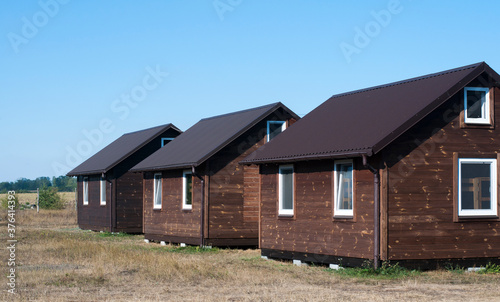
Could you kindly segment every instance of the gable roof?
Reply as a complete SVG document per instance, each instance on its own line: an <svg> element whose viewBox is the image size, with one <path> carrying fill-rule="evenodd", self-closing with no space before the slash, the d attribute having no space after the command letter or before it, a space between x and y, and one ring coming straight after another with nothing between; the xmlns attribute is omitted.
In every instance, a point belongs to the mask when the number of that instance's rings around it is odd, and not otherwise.
<svg viewBox="0 0 500 302"><path fill-rule="evenodd" d="M286 162L300 160L342 157L352 157L365 155L370 156L378 152L446 101L473 80L484 72L491 76L495 81L500 82L500 76L483 62L407 80L341 94L333 96L293 125L285 132L247 157L242 163Z"/></svg>
<svg viewBox="0 0 500 302"><path fill-rule="evenodd" d="M147 144L169 129L174 129L180 133L183 132L173 125L174 124L167 124L139 131L128 133L123 135L111 143L68 173L66 174L69 176L85 175L106 173L121 162L126 159Z"/></svg>
<svg viewBox="0 0 500 302"><path fill-rule="evenodd" d="M270 114L281 108L298 120L298 116L281 103L276 103L223 115L202 119L166 146L160 149L131 169L131 171L145 171L164 170L182 168L187 168L199 165L219 151Z"/></svg>

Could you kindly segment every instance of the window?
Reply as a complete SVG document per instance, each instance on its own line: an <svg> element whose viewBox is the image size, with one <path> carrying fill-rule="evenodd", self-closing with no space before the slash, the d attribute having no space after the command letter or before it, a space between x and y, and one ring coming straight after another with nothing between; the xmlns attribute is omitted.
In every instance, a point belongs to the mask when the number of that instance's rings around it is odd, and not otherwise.
<svg viewBox="0 0 500 302"><path fill-rule="evenodd" d="M286 122L284 121L268 121L267 124L267 142L269 142L271 140L286 129Z"/></svg>
<svg viewBox="0 0 500 302"><path fill-rule="evenodd" d="M167 144L175 138L161 138L161 147L165 146Z"/></svg>
<svg viewBox="0 0 500 302"><path fill-rule="evenodd" d="M161 209L162 205L162 174L160 173L155 173L154 176L154 203L153 208L156 209Z"/></svg>
<svg viewBox="0 0 500 302"><path fill-rule="evenodd" d="M183 173L183 195L182 199L183 201L182 205L182 209L192 209L192 172L189 170L185 170Z"/></svg>
<svg viewBox="0 0 500 302"><path fill-rule="evenodd" d="M486 159L460 158L458 163L459 165L458 174L458 216L497 216L497 163L496 159Z"/></svg>
<svg viewBox="0 0 500 302"><path fill-rule="evenodd" d="M464 109L465 123L476 124L490 124L490 110L489 89L480 87L466 87L464 90Z"/></svg>
<svg viewBox="0 0 500 302"><path fill-rule="evenodd" d="M100 205L106 205L106 180L103 178L101 178L100 183Z"/></svg>
<svg viewBox="0 0 500 302"><path fill-rule="evenodd" d="M341 161L335 161L334 168L334 216L342 216L353 217L353 164L352 160L343 160Z"/></svg>
<svg viewBox="0 0 500 302"><path fill-rule="evenodd" d="M290 216L294 214L294 172L293 165L283 165L279 167L279 210L278 214L281 215L290 215Z"/></svg>
<svg viewBox="0 0 500 302"><path fill-rule="evenodd" d="M88 177L83 177L83 205L88 205L89 201L88 195L89 197L88 190Z"/></svg>

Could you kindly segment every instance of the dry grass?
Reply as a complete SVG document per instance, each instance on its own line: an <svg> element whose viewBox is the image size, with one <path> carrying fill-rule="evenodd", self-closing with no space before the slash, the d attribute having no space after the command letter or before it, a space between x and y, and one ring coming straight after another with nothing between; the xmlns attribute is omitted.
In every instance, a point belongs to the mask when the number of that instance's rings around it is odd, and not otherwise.
<svg viewBox="0 0 500 302"><path fill-rule="evenodd" d="M500 297L500 275L461 274L445 271L428 272L395 280L367 278L356 278L341 276L322 267L296 267L287 262L269 261L260 259L258 250L222 250L200 251L195 249L144 243L142 236L115 236L78 230L73 207L60 211L41 211L38 215L34 210L18 211L18 275L17 294L14 298L3 290L0 294L1 301L227 301L498 301ZM6 242L6 225L3 219L0 225L0 240Z"/></svg>

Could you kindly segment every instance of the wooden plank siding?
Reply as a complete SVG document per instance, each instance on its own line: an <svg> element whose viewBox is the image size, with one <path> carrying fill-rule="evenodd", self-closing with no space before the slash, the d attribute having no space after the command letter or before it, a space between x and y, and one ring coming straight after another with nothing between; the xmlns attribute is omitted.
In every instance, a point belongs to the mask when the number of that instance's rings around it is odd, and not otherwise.
<svg viewBox="0 0 500 302"><path fill-rule="evenodd" d="M104 231L111 232L110 217L111 186L107 182L107 190L106 205L104 206L100 205L100 176L92 175L88 177L88 188L89 200L88 205L83 205L83 177L78 177L77 185L78 197L77 210L78 224L80 228L95 231Z"/></svg>
<svg viewBox="0 0 500 302"><path fill-rule="evenodd" d="M143 208L142 199L143 195L142 188L142 173L137 173L127 172L117 179L116 180L116 188L115 193L116 203L115 220L114 231L122 231L132 233L142 233L142 218Z"/></svg>
<svg viewBox="0 0 500 302"><path fill-rule="evenodd" d="M317 255L334 255L338 257L361 258L369 259L373 257L373 174L369 171L364 169L360 160L354 160L354 178L356 190L354 197L355 217L351 219L333 219L333 176L334 160L324 160L320 161L298 162L294 164L295 194L295 215L291 217L278 217L278 165L261 165L261 188L260 217L261 221L260 242L261 249L305 253Z"/></svg>
<svg viewBox="0 0 500 302"><path fill-rule="evenodd" d="M458 219L457 208L454 204L454 195L457 188L454 154L458 153L471 157L482 157L497 158L497 154L500 150L500 133L498 129L500 122L500 88L492 89L494 101L494 127L469 127L462 123L463 99L463 89L406 133L393 142L383 153L388 166L387 245L387 256L389 260L442 259L451 259L489 257L500 257L500 221L496 219Z"/></svg>

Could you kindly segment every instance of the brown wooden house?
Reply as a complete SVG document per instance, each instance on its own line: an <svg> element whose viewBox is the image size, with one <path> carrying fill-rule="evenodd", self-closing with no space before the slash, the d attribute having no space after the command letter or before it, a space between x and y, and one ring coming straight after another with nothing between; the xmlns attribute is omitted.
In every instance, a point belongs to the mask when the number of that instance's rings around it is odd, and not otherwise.
<svg viewBox="0 0 500 302"><path fill-rule="evenodd" d="M367 260L378 266L379 261L399 262L407 266L425 268L457 262L463 265L479 265L491 261L500 263L500 225L498 184L500 180L500 76L484 62L417 78L333 96L263 148L250 155L243 163L260 165L260 247L264 256L314 262L356 266Z"/></svg>
<svg viewBox="0 0 500 302"><path fill-rule="evenodd" d="M172 124L167 124L161 126L125 134L104 148L68 173L67 176L77 176L77 194L78 224L81 229L100 231L138 233L142 233L142 216L143 212L142 191L142 176L129 172L129 169L163 146L170 142L182 132Z"/></svg>
<svg viewBox="0 0 500 302"><path fill-rule="evenodd" d="M229 246L256 246L258 237L258 166L240 166L239 161L280 133L299 117L280 103L269 105L201 120L182 134L166 147L159 150L131 170L144 172L144 216L143 231L147 240L196 245Z"/></svg>

